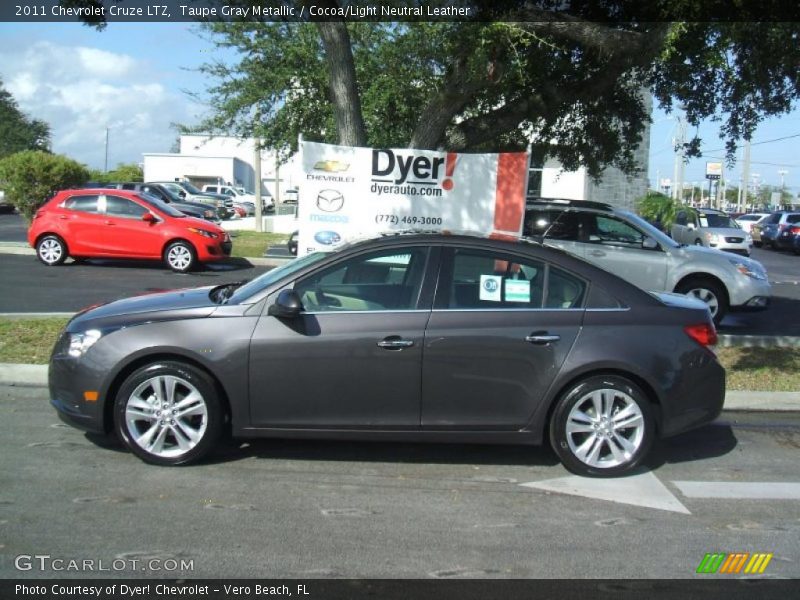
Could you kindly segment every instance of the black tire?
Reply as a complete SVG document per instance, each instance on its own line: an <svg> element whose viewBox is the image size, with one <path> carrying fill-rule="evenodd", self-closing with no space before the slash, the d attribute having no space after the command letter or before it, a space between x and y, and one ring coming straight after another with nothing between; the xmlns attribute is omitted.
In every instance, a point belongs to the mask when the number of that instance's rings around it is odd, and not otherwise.
<svg viewBox="0 0 800 600"><path fill-rule="evenodd" d="M675 292L680 294L691 295L703 301L709 306L714 324L718 326L726 315L729 309L729 300L726 290L718 283L710 279L703 277L698 277L682 281L676 288Z"/></svg>
<svg viewBox="0 0 800 600"><path fill-rule="evenodd" d="M164 252L164 261L167 266L174 271L183 273L190 272L197 264L197 257L195 249L190 243L182 241L176 241L168 245Z"/></svg>
<svg viewBox="0 0 800 600"><path fill-rule="evenodd" d="M651 448L655 434L654 414L649 399L637 385L625 378L613 375L600 375L587 378L577 383L565 392L558 401L550 421L550 438L552 446L565 467L575 474L593 477L614 477L628 472L643 461ZM594 411L596 405L592 398L602 397L600 415ZM626 413L630 416L620 418L618 424L613 416ZM587 427L589 431L579 431Z"/></svg>
<svg viewBox="0 0 800 600"><path fill-rule="evenodd" d="M199 461L214 448L222 432L225 417L215 385L207 373L191 365L176 361L162 361L143 366L131 374L121 386L115 400L114 413L114 424L117 435L132 452L147 463L164 466L184 465ZM188 404L181 406L188 399ZM182 418L181 411L186 413Z"/></svg>
<svg viewBox="0 0 800 600"><path fill-rule="evenodd" d="M68 256L68 250L65 242L59 236L52 234L48 234L41 237L36 244L36 251L37 257L41 262L47 266L55 266L60 265L65 261Z"/></svg>
<svg viewBox="0 0 800 600"><path fill-rule="evenodd" d="M699 238L695 240L694 245L698 246L702 246L704 245L700 239Z"/></svg>

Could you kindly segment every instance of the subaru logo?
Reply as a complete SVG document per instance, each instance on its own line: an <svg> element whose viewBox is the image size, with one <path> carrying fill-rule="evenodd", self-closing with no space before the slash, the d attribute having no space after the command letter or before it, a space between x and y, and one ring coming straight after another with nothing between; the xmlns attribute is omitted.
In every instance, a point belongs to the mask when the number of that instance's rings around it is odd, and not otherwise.
<svg viewBox="0 0 800 600"><path fill-rule="evenodd" d="M319 192L317 196L316 204L319 209L324 212L337 212L342 209L344 202L344 198L340 191L331 189L327 189Z"/></svg>
<svg viewBox="0 0 800 600"><path fill-rule="evenodd" d="M337 244L341 241L341 236L337 233L333 231L321 231L315 234L314 239L319 243L323 245L329 246Z"/></svg>

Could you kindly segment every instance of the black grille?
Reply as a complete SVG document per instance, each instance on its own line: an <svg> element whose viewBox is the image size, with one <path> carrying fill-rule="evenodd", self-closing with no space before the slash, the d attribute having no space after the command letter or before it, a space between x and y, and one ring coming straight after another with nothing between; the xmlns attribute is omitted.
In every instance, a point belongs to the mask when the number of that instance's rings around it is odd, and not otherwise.
<svg viewBox="0 0 800 600"><path fill-rule="evenodd" d="M744 240L744 238L738 237L726 237L725 239L727 243L742 243Z"/></svg>

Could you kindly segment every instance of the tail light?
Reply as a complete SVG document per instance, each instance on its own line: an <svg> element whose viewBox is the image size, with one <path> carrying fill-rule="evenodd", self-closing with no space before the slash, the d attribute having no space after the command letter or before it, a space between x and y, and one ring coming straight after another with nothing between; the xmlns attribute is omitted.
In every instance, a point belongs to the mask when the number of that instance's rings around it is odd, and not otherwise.
<svg viewBox="0 0 800 600"><path fill-rule="evenodd" d="M800 226L792 226L790 232L791 233L794 235L796 235L800 234Z"/></svg>
<svg viewBox="0 0 800 600"><path fill-rule="evenodd" d="M684 330L687 335L702 346L712 346L716 344L718 340L717 333L714 325L710 322L709 322L686 326Z"/></svg>

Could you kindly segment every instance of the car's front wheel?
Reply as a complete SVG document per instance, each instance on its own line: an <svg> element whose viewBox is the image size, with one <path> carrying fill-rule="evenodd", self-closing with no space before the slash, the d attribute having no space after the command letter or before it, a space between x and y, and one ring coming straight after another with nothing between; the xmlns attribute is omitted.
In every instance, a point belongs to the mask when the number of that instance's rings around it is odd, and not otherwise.
<svg viewBox="0 0 800 600"><path fill-rule="evenodd" d="M144 366L132 373L121 386L116 398L115 411L115 427L118 435L129 449L145 462L164 466L187 464L201 459L211 451L221 434L224 416L219 397L213 382L205 372L183 362L165 361Z"/></svg>
<svg viewBox="0 0 800 600"><path fill-rule="evenodd" d="M44 264L48 266L53 266L62 264L66 259L68 255L67 247L63 240L59 237L52 234L48 234L39 239L36 245L36 251L38 259Z"/></svg>
<svg viewBox="0 0 800 600"><path fill-rule="evenodd" d="M188 242L178 241L168 245L164 253L164 260L168 267L174 271L183 273L191 271L195 266L197 262L196 253L194 249Z"/></svg>
<svg viewBox="0 0 800 600"><path fill-rule="evenodd" d="M550 437L553 448L566 468L579 475L598 477L609 477L623 474L641 463L651 447L655 431L653 413L647 396L632 382L619 376L603 375L590 377L579 382L566 391L560 398L550 421Z"/></svg>
<svg viewBox="0 0 800 600"><path fill-rule="evenodd" d="M684 294L698 299L704 302L708 307L714 324L718 326L727 313L729 308L729 304L727 295L725 291L719 284L712 280L703 277L699 278L696 277L682 282L676 287L676 293Z"/></svg>

